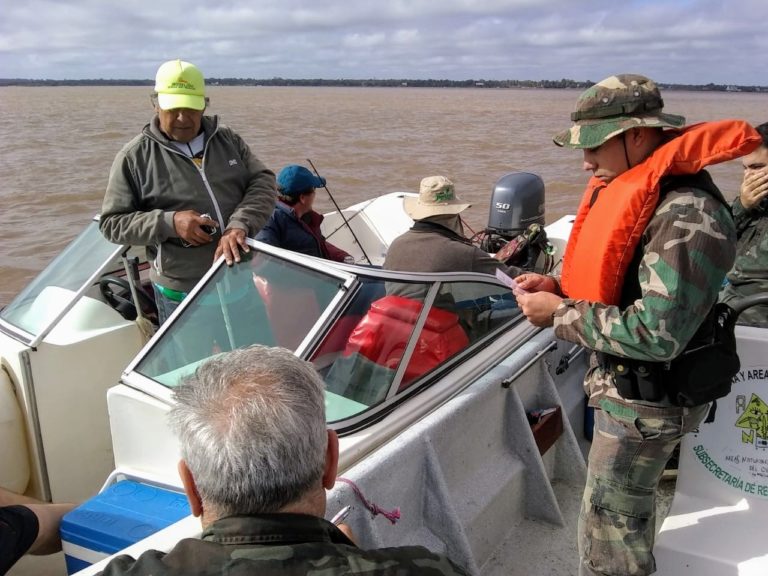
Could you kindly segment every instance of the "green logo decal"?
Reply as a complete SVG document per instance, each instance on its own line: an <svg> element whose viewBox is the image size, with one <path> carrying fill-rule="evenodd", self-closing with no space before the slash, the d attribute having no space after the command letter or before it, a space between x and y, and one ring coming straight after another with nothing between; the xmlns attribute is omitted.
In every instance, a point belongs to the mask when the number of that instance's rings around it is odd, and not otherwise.
<svg viewBox="0 0 768 576"><path fill-rule="evenodd" d="M755 444L755 436L763 441L757 444L764 444L768 439L768 405L760 397L753 393L749 402L735 424L736 427L745 429L749 431L742 431L742 443Z"/></svg>
<svg viewBox="0 0 768 576"><path fill-rule="evenodd" d="M435 197L436 201L440 202L451 201L454 197L454 191L453 187L448 186L436 192Z"/></svg>

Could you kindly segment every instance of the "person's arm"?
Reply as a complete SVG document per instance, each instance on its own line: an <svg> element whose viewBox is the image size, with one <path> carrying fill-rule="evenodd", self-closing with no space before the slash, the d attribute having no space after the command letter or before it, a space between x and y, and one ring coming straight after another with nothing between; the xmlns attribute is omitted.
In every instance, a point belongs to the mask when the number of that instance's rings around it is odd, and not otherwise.
<svg viewBox="0 0 768 576"><path fill-rule="evenodd" d="M256 235L255 239L270 245L278 247L282 247L283 229L280 223L281 216L277 210Z"/></svg>
<svg viewBox="0 0 768 576"><path fill-rule="evenodd" d="M741 237L742 233L749 227L754 219L768 214L768 168L759 170L753 170L745 173L740 189L739 194L732 203L731 208L736 226L737 237Z"/></svg>
<svg viewBox="0 0 768 576"><path fill-rule="evenodd" d="M657 210L644 235L646 242L638 276L642 297L626 308L581 300L564 299L554 311L555 334L560 338L581 344L591 349L640 360L667 361L677 356L686 346L715 301L723 279L733 263L735 255L735 232L727 208L710 196L698 191L695 195L670 193Z"/></svg>
<svg viewBox="0 0 768 576"><path fill-rule="evenodd" d="M560 296L562 296L560 284L560 276L548 274L547 275L531 272L523 272L514 278L518 286L518 294L545 292Z"/></svg>
<svg viewBox="0 0 768 576"><path fill-rule="evenodd" d="M174 225L174 211L152 210L145 211L140 204L138 185L134 172L136 168L122 149L116 156L112 165L102 206L99 228L107 240L120 244L150 245L162 243L169 238L178 237Z"/></svg>
<svg viewBox="0 0 768 576"><path fill-rule="evenodd" d="M741 185L738 199L743 207L748 211L758 208L768 196L768 168L763 168L746 172Z"/></svg>
<svg viewBox="0 0 768 576"><path fill-rule="evenodd" d="M353 531L349 525L344 523L341 523L335 526L355 545L358 546L358 541L356 536Z"/></svg>
<svg viewBox="0 0 768 576"><path fill-rule="evenodd" d="M253 155L248 145L233 131L229 131L236 144L241 158L245 163L250 175L249 181L241 201L232 214L220 239L214 255L214 260L223 254L228 265L240 261L240 251L248 252L247 237L253 237L260 231L270 217L275 206L277 196L275 176L273 172L267 169L265 165Z"/></svg>
<svg viewBox="0 0 768 576"><path fill-rule="evenodd" d="M555 312L563 301L559 277L551 275L546 275L535 273L526 272L514 278L517 285L513 291L521 311L532 324L539 327L549 327L553 325Z"/></svg>
<svg viewBox="0 0 768 576"><path fill-rule="evenodd" d="M740 236L749 225L751 219L749 212L743 205L739 197L736 197L731 205L731 210L736 228L737 236Z"/></svg>
<svg viewBox="0 0 768 576"><path fill-rule="evenodd" d="M1 487L0 488L0 507L19 505L36 504L42 503L39 500L26 496L15 493Z"/></svg>
<svg viewBox="0 0 768 576"><path fill-rule="evenodd" d="M325 238L321 236L320 240L323 244L330 260L333 260L339 262L344 262L346 257L350 257L352 256L342 249L328 242Z"/></svg>
<svg viewBox="0 0 768 576"><path fill-rule="evenodd" d="M47 503L0 488L0 529L2 533L0 540L0 548L3 552L0 562L0 566L5 566L10 556L17 556L13 562L25 553L40 555L55 553L61 549L59 530L62 517L74 508L75 504L55 504ZM9 547L13 547L16 553L8 553ZM0 568L0 574L5 572Z"/></svg>
<svg viewBox="0 0 768 576"><path fill-rule="evenodd" d="M233 228L238 228L244 230L248 236L254 237L267 222L275 207L277 195L275 175L253 154L249 146L236 133L231 132L239 151L240 155L248 170L250 178L242 199L238 206L232 214L226 226L225 232Z"/></svg>
<svg viewBox="0 0 768 576"><path fill-rule="evenodd" d="M507 266L502 263L477 246L471 246L471 266L470 271L475 272L495 275L497 269L501 270L509 276L513 278L523 273L523 270L515 266Z"/></svg>
<svg viewBox="0 0 768 576"><path fill-rule="evenodd" d="M64 515L71 511L76 506L72 504L45 503L39 504L29 504L25 506L36 515L39 525L38 535L29 551L30 554L37 555L47 555L61 550L60 527L61 521Z"/></svg>
<svg viewBox="0 0 768 576"><path fill-rule="evenodd" d="M768 172L763 174L763 180L759 180L755 182L748 183L746 179L742 186L741 193L732 203L731 208L736 226L737 234L738 238L758 219L768 215Z"/></svg>

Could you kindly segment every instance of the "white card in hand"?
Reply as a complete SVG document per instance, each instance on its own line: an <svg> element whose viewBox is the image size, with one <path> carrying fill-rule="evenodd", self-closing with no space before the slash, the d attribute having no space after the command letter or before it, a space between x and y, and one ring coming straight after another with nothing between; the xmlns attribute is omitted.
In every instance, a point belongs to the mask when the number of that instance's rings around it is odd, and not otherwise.
<svg viewBox="0 0 768 576"><path fill-rule="evenodd" d="M502 269L497 268L495 274L497 279L498 279L512 290L523 294L527 293L527 291L520 289L514 279L501 270Z"/></svg>

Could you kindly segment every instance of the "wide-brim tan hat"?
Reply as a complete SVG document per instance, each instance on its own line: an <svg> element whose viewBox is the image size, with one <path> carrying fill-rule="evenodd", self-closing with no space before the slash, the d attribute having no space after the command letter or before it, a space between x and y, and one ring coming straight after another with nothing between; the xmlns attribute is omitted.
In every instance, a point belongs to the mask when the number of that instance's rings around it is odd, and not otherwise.
<svg viewBox="0 0 768 576"><path fill-rule="evenodd" d="M432 216L458 214L470 207L471 203L464 202L456 195L453 182L443 176L433 176L422 179L418 198L408 197L404 198L404 208L407 214L414 220L418 220Z"/></svg>

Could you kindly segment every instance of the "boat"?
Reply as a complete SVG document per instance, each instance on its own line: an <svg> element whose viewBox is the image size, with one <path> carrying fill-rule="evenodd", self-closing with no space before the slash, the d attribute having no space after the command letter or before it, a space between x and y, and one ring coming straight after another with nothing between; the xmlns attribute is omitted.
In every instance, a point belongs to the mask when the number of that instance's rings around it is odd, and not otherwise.
<svg viewBox="0 0 768 576"><path fill-rule="evenodd" d="M17 492L25 492L42 500L81 501L96 493L115 466L106 403L106 390L117 383L152 335L152 322L156 317L144 248L108 243L98 230L98 218L94 218L70 244L0 312L0 405L3 411L0 421L0 485ZM404 193L389 193L326 215L322 226L325 236L352 255L355 261L374 268L382 265L389 243L413 224L402 208ZM296 254L260 246L259 253L286 260L298 271L304 264L320 272L327 270L352 284L348 271L324 260L304 259L299 263ZM283 333L266 342L266 335L247 335L255 342L281 344L298 351L300 339L309 334L311 323L302 322L294 337ZM271 278L271 289L262 275L255 299L271 299L273 313L282 294L268 295L281 280ZM223 275L227 286L235 280L225 266L218 261L198 287L203 290L212 277ZM150 348L163 349L157 342L174 322L169 322L151 342ZM196 313L196 308L185 313L177 324L187 324ZM518 173L512 179L521 179L527 189L531 174ZM256 319L251 323L269 325L270 317ZM543 210L543 199L534 205L535 214ZM507 184L503 188L505 201L512 187ZM502 209L508 212L513 203L506 201ZM334 314L319 307L314 313ZM230 290L213 281L217 290ZM374 282L366 280L372 295ZM178 328L172 328L171 340ZM286 330L275 325L274 331ZM76 458L79 466L70 465Z"/></svg>
<svg viewBox="0 0 768 576"><path fill-rule="evenodd" d="M473 574L572 574L576 569L575 519L585 478L591 428L581 385L588 358L581 347L556 339L552 330L535 328L522 317L507 286L497 277L470 273L419 274L387 271L379 268L390 242L413 223L402 210L403 193L391 193L327 215L322 232L354 257L357 264L333 263L248 240L250 251L242 263L229 268L220 258L171 317L152 336L145 328L153 314L143 250L110 244L101 236L95 219L0 315L4 414L1 471L17 471L0 483L45 499L81 501L129 482L177 493L181 487L177 474L178 444L165 421L175 385L211 355L255 342L286 347L314 364L325 380L327 419L340 436L340 475L344 478L328 495L328 517L349 504L354 508L347 520L365 548L417 543L447 554ZM182 517L124 549L105 550L64 537L69 570L85 576L96 573L115 551L137 555L147 548L170 549L179 539L200 534L199 521L182 513ZM573 218L567 216L545 227L555 254L562 255ZM425 296L421 302L400 298L392 288L402 284L418 284ZM367 500L401 512L397 523L368 512ZM529 190L530 174L502 178L495 189L508 195L520 177ZM491 200L491 209L510 211L512 202ZM766 343L768 330L755 329L748 337ZM450 298L451 312L439 305ZM511 234L512 227L492 230Z"/></svg>

